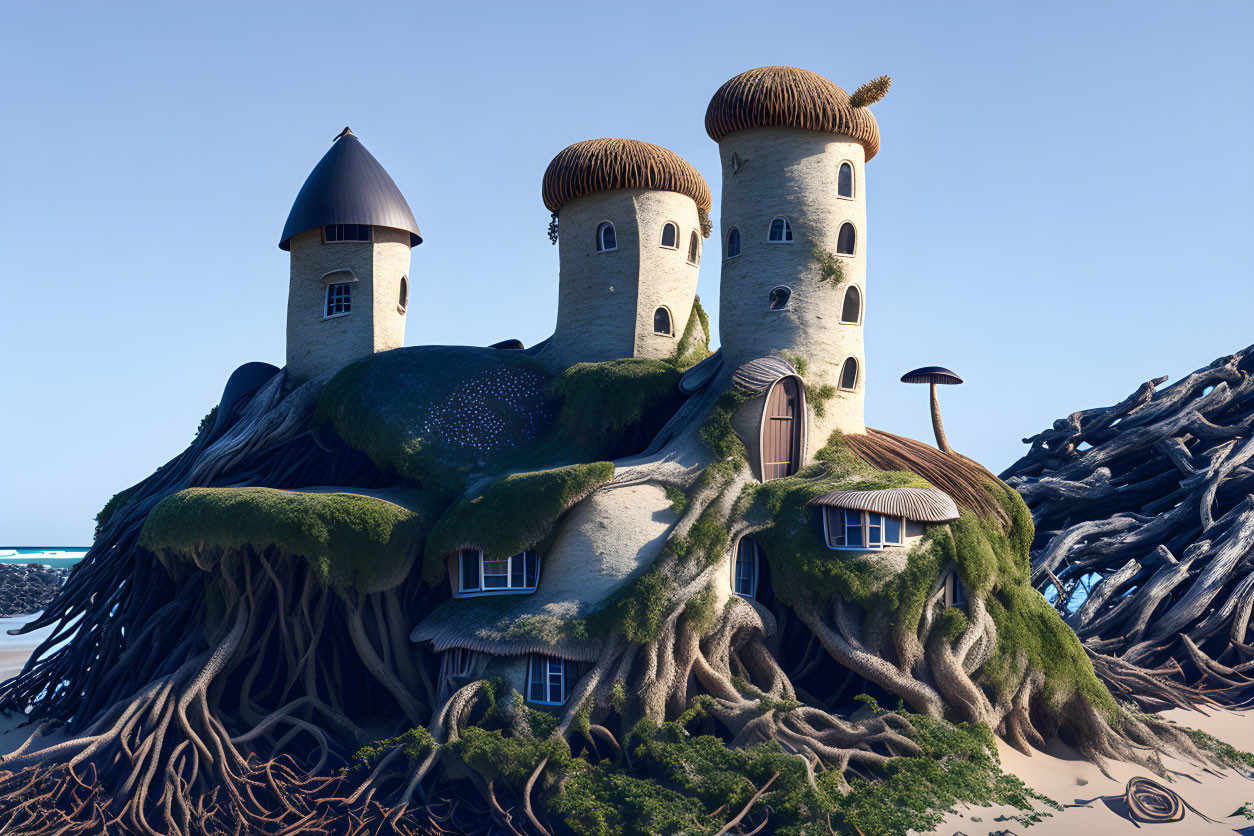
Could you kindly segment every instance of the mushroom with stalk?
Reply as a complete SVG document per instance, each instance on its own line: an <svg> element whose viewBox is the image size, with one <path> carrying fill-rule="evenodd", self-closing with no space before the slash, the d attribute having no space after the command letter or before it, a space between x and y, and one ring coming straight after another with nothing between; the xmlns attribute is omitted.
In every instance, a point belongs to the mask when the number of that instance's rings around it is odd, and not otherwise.
<svg viewBox="0 0 1254 836"><path fill-rule="evenodd" d="M905 383L930 383L931 411L932 422L938 449L945 453L949 454L953 452L946 439L941 418L936 388L938 384L947 385L954 385L963 383L963 379L950 370L937 366L921 367L902 376L901 381Z"/></svg>

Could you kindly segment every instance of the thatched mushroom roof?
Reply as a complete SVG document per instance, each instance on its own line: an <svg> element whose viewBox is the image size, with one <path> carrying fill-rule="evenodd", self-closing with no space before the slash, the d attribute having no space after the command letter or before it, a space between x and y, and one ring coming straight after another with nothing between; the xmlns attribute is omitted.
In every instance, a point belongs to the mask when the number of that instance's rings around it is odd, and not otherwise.
<svg viewBox="0 0 1254 836"><path fill-rule="evenodd" d="M709 210L712 204L711 193L707 183L692 165L673 152L660 146L631 139L603 138L583 141L567 147L554 158L544 174L542 191L545 206L556 214L564 203L584 195L607 190L635 188L678 192L692 198L700 210Z"/></svg>
<svg viewBox="0 0 1254 836"><path fill-rule="evenodd" d="M939 489L899 487L895 488L863 491L835 491L812 499L808 504L867 511L903 517L920 522L946 522L958 519L959 513L953 499Z"/></svg>
<svg viewBox="0 0 1254 836"><path fill-rule="evenodd" d="M811 71L794 67L772 66L749 70L734 77L721 86L708 105L705 122L707 133L716 141L735 131L756 127L790 127L821 131L849 136L864 146L867 161L879 151L880 137L877 122L868 108L854 106L849 93L828 79Z"/></svg>

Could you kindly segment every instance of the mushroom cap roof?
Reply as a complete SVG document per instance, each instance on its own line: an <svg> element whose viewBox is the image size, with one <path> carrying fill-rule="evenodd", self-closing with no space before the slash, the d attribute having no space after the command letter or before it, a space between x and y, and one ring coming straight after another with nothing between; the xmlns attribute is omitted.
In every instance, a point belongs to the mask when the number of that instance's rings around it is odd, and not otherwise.
<svg viewBox="0 0 1254 836"><path fill-rule="evenodd" d="M808 504L867 511L903 517L920 522L945 522L959 519L959 512L953 499L942 491L932 488L913 488L904 487L865 491L835 491L812 499Z"/></svg>
<svg viewBox="0 0 1254 836"><path fill-rule="evenodd" d="M783 66L769 66L743 72L723 84L715 93L709 103L705 119L707 134L716 141L735 131L756 127L789 127L821 131L849 136L864 146L866 160L873 158L880 148L880 137L877 122L869 109L852 105L849 93L825 77L805 69Z"/></svg>
<svg viewBox="0 0 1254 836"><path fill-rule="evenodd" d="M964 380L955 373L943 367L935 366L929 366L910 371L901 377L901 382L910 383L962 384Z"/></svg>
<svg viewBox="0 0 1254 836"><path fill-rule="evenodd" d="M558 212L563 204L578 197L595 192L619 189L638 188L678 192L692 198L699 209L708 210L712 204L712 196L707 183L692 165L675 153L660 146L635 140L618 138L600 138L575 143L557 154L545 171L542 188L544 204L552 212Z"/></svg>
<svg viewBox="0 0 1254 836"><path fill-rule="evenodd" d="M286 221L279 246L288 251L291 238L310 229L333 224L364 224L398 229L410 233L410 247L421 244L422 238L410 207L391 177L355 136L346 129L316 165L301 188Z"/></svg>

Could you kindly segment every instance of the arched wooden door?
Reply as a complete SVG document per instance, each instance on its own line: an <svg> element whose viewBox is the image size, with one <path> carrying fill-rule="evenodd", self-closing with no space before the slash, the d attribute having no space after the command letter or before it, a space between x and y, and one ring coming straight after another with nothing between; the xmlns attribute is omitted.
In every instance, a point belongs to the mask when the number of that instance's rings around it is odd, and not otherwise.
<svg viewBox="0 0 1254 836"><path fill-rule="evenodd" d="M762 429L761 446L764 481L793 475L798 469L802 425L801 404L798 384L795 378L787 377L776 382L768 395Z"/></svg>

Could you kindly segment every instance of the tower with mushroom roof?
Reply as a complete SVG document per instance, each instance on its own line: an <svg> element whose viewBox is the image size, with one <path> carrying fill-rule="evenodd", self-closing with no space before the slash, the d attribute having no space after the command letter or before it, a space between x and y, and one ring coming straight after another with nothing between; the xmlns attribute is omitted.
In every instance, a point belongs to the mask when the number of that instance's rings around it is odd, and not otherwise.
<svg viewBox="0 0 1254 836"><path fill-rule="evenodd" d="M289 383L295 384L370 354L402 346L409 292L410 249L422 241L413 213L391 177L347 127L305 180L289 214L278 246L291 252L287 331L287 367Z"/></svg>
<svg viewBox="0 0 1254 836"><path fill-rule="evenodd" d="M543 199L557 221L560 268L557 322L550 343L537 357L549 368L560 369L577 363L636 357L665 359L674 355L693 309L703 237L702 228L712 199L707 183L689 163L665 148L636 140L607 138L583 141L567 147L553 159L543 177Z"/></svg>
<svg viewBox="0 0 1254 836"><path fill-rule="evenodd" d="M720 338L724 360L732 367L781 352L805 359L809 408L806 457L825 444L831 430L864 433L865 360L862 331L866 305L867 233L865 163L879 151L879 127L867 106L881 98L889 86L886 76L862 86L852 96L822 75L794 67L764 67L736 75L713 95L706 113L706 132L719 144L723 181L720 221L724 256L720 288ZM825 386L836 394L820 401Z"/></svg>

